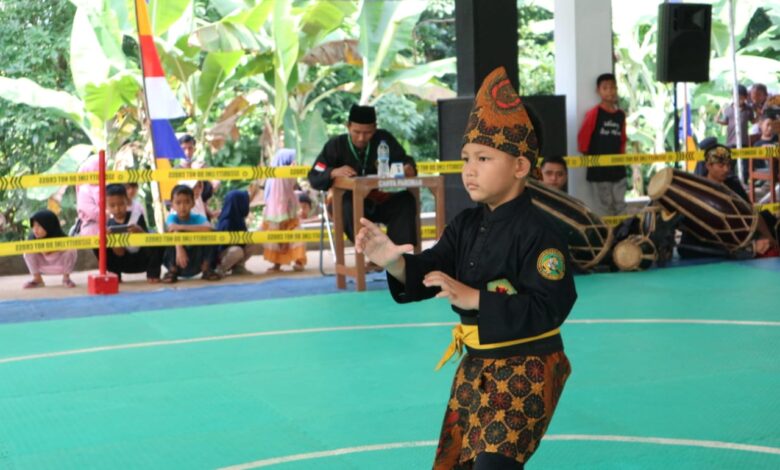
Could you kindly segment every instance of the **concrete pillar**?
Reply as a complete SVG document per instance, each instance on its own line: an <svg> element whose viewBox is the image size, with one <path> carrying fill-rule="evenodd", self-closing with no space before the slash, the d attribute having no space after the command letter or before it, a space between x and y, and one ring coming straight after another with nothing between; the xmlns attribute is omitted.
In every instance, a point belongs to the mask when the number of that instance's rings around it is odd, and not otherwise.
<svg viewBox="0 0 780 470"><path fill-rule="evenodd" d="M555 64L555 78L556 94L566 95L567 135L568 151L570 155L579 154L577 147L577 134L587 111L600 102L596 90L596 78L602 73L613 71L612 15L611 0L555 0L554 12ZM595 197L585 179L585 168L569 170L569 192L592 208Z"/></svg>

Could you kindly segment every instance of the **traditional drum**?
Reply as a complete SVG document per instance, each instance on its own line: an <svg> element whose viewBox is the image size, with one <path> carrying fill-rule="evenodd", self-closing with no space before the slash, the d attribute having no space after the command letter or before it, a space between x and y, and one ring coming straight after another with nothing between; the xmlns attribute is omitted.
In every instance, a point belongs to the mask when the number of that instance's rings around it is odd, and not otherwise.
<svg viewBox="0 0 780 470"><path fill-rule="evenodd" d="M617 243L612 250L612 259L616 267L621 271L629 271L644 270L650 268L655 261L657 256L655 246L648 236L637 235L630 235L625 239Z"/></svg>
<svg viewBox="0 0 780 470"><path fill-rule="evenodd" d="M682 214L681 229L702 241L719 245L730 251L735 251L750 243L758 225L758 216L750 205L725 186L696 175L667 168L653 176L648 186L648 196L668 211Z"/></svg>
<svg viewBox="0 0 780 470"><path fill-rule="evenodd" d="M566 236L572 262L582 270L588 270L596 266L607 254L612 244L613 234L612 227L607 226L600 217L593 213L581 202L565 193L546 186L535 180L529 179L527 189L532 197L534 205L552 216L562 233Z"/></svg>

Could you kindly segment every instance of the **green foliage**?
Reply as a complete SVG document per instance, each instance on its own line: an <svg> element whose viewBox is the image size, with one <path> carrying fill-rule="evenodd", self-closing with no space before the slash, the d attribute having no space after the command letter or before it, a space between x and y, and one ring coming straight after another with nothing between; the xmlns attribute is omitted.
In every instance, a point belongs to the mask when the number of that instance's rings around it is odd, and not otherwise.
<svg viewBox="0 0 780 470"><path fill-rule="evenodd" d="M70 73L69 60L69 37L75 8L68 0L51 0L44 2L32 2L25 0L5 0L0 7L0 66L0 78L27 78L43 87L61 90L72 94L75 90ZM19 175L41 173L48 169L68 148L78 143L88 142L86 136L68 117L38 108L32 108L22 103L31 97L20 97L19 101L12 103L5 100L0 106L0 175ZM0 211L9 223L10 227L0 228L0 240L21 239L26 232L27 217L35 211L44 207L45 203L27 198L24 191L1 191L0 196Z"/></svg>
<svg viewBox="0 0 780 470"><path fill-rule="evenodd" d="M553 26L553 16L552 12L541 6L533 4L527 5L524 0L518 0L518 46L519 94L524 95L545 95L554 94L555 90Z"/></svg>

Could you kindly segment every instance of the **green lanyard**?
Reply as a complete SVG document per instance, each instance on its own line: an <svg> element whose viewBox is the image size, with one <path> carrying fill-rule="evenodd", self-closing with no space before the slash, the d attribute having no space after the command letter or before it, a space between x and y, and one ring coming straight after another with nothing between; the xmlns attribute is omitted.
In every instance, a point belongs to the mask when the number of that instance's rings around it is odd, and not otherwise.
<svg viewBox="0 0 780 470"><path fill-rule="evenodd" d="M370 152L371 141L369 141L368 145L365 151L365 155L362 157L359 155L353 144L351 140L351 136L348 135L348 141L349 147L352 153L355 157L357 161L361 164L361 175L365 177L366 165L366 160Z"/></svg>

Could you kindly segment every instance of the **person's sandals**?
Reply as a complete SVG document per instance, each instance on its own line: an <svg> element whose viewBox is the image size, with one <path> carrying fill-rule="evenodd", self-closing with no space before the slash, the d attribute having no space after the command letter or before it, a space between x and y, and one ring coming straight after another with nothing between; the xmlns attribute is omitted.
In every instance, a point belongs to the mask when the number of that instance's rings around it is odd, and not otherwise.
<svg viewBox="0 0 780 470"><path fill-rule="evenodd" d="M202 275L202 279L208 281L218 281L222 279L222 275L221 277L217 272L210 270L206 271L204 271Z"/></svg>
<svg viewBox="0 0 780 470"><path fill-rule="evenodd" d="M161 282L167 284L172 284L178 282L178 274L174 272L170 271L169 271L161 278Z"/></svg>
<svg viewBox="0 0 780 470"><path fill-rule="evenodd" d="M40 281L41 282L34 280L30 280L23 285L23 289L28 289L44 287L45 286L44 282Z"/></svg>
<svg viewBox="0 0 780 470"><path fill-rule="evenodd" d="M252 275L253 273L244 266L239 264L232 267L231 272L232 275Z"/></svg>
<svg viewBox="0 0 780 470"><path fill-rule="evenodd" d="M70 279L66 279L68 280L63 280L63 286L69 288L75 288L76 286L76 284Z"/></svg>

